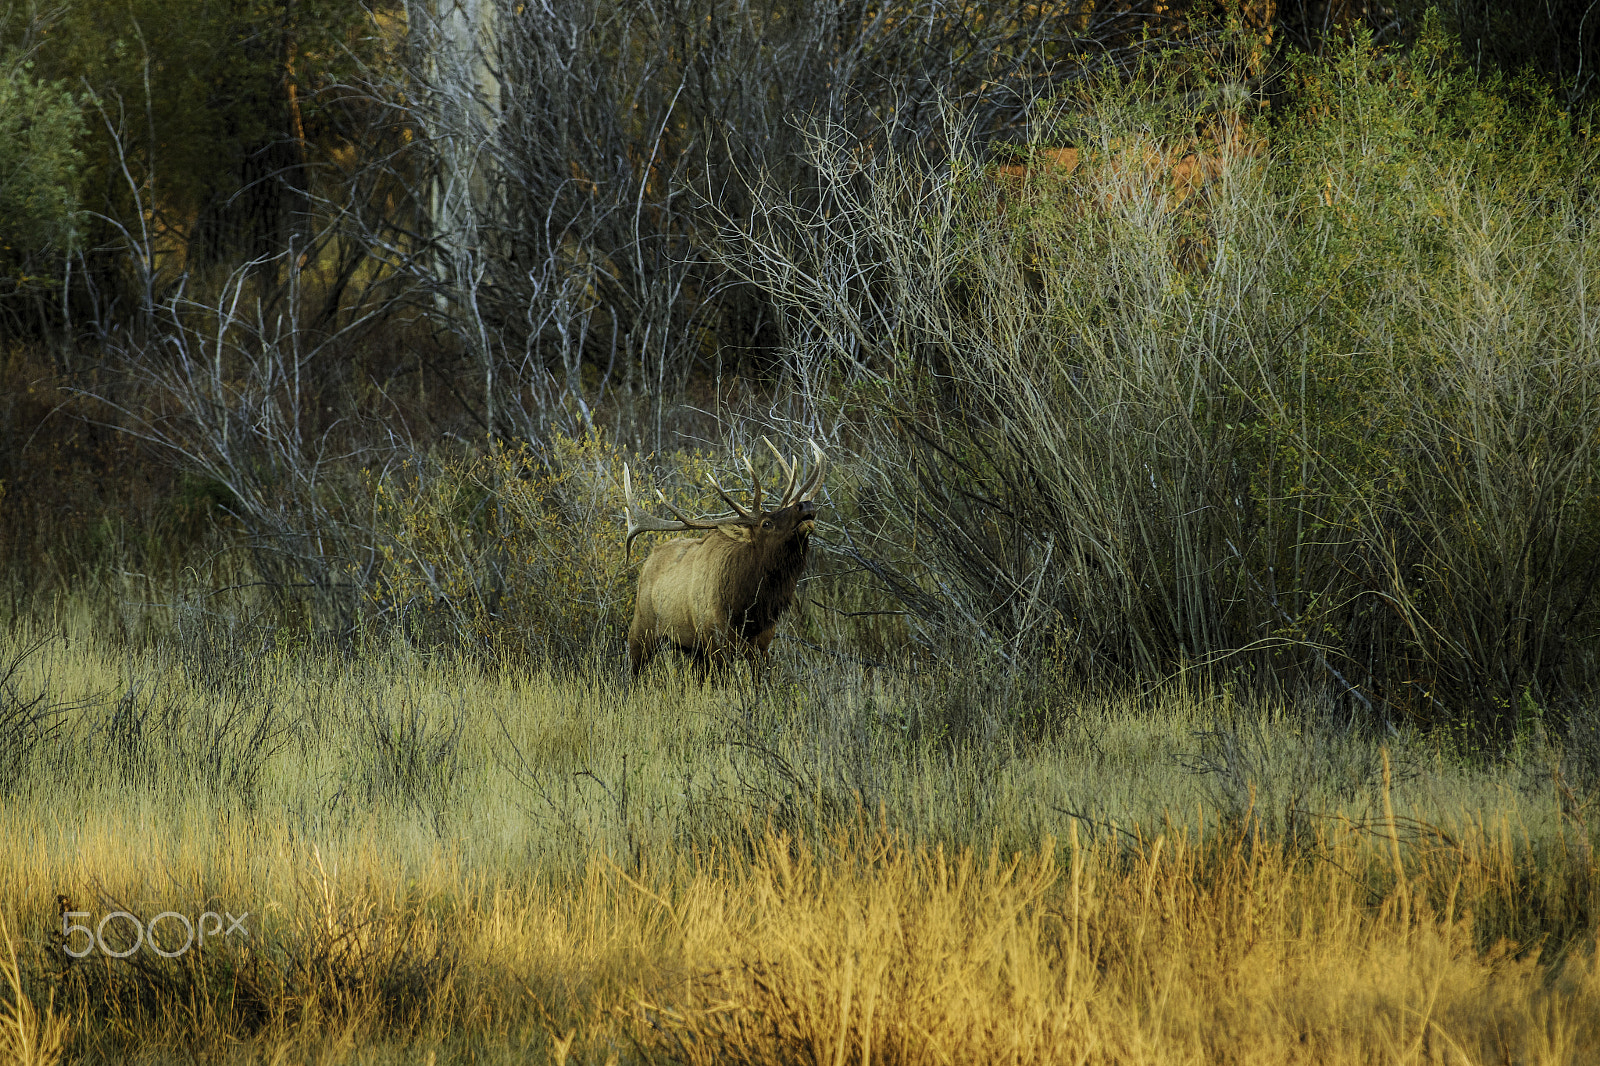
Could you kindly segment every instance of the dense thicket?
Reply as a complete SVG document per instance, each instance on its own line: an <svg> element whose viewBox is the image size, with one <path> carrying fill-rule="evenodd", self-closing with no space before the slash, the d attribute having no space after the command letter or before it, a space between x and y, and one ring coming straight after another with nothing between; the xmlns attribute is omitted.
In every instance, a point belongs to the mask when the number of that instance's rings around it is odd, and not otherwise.
<svg viewBox="0 0 1600 1066"><path fill-rule="evenodd" d="M787 300L794 358L817 409L834 412L870 440L865 466L890 544L920 544L910 562L858 535L856 557L890 585L932 633L958 632L1010 661L1053 646L1085 672L1139 679L1193 666L1262 686L1318 677L1367 712L1448 721L1462 715L1504 737L1526 716L1593 687L1594 588L1600 575L1600 349L1588 297L1594 257L1591 142L1566 113L1526 84L1474 77L1455 64L1447 41L1430 33L1403 57L1357 42L1328 60L1296 60L1274 119L1263 120L1240 72L1207 51L1170 55L1138 74L1057 104L1054 142L1076 144L1078 164L994 179L957 140L939 161L898 157L854 163L855 141L833 130L812 142L813 159L832 183L825 213L783 201L728 245L747 274Z"/></svg>

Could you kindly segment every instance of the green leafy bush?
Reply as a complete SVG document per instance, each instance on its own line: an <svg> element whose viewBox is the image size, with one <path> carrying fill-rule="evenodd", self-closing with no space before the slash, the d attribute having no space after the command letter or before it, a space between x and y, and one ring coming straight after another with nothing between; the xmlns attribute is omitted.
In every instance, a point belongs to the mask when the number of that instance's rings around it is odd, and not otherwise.
<svg viewBox="0 0 1600 1066"><path fill-rule="evenodd" d="M13 53L0 53L0 308L26 292L33 292L58 284L60 262L72 245L78 214L78 184L82 155L78 145L85 125L77 102L61 81L44 81L34 77L32 64Z"/></svg>

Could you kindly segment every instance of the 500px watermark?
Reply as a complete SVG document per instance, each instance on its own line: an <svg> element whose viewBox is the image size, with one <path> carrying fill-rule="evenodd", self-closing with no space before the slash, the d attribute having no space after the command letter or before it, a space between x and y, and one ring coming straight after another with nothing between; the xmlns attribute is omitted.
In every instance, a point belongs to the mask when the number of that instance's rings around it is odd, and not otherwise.
<svg viewBox="0 0 1600 1066"><path fill-rule="evenodd" d="M83 958L98 949L104 955L115 958L126 958L145 946L163 958L176 958L196 946L201 946L207 938L228 937L237 932L248 939L249 933L245 925L249 912L236 917L229 912L204 912L194 921L182 914L170 911L160 913L145 923L129 912L120 910L105 914L94 927L72 923L72 919L93 917L89 911L63 911L62 916L62 948L73 958ZM174 949L164 948L156 937L157 926L162 923L183 930L185 938L181 946ZM131 927L132 944L117 950L108 945L105 937L107 926L113 922L112 931L117 934L125 927ZM87 945L75 949L73 938L78 932L87 937Z"/></svg>

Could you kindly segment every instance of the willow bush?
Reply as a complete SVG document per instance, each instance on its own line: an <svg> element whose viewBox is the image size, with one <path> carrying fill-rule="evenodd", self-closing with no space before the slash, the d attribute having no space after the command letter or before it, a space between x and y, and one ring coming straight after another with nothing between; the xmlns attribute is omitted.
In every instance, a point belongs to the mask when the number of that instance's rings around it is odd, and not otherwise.
<svg viewBox="0 0 1600 1066"><path fill-rule="evenodd" d="M1154 58L1132 75L1090 85L1038 115L1036 143L996 167L953 113L949 141L933 154L870 153L836 127L815 127L810 152L826 184L826 208L808 211L770 188L754 224L729 219L727 259L784 304L792 378L860 437L881 517L854 540L858 557L916 616L918 637L933 650L988 654L1022 668L1047 644L1081 676L1140 682L1184 671L1259 687L1326 685L1369 724L1465 722L1474 740L1502 744L1531 716L1578 706L1594 679L1595 578L1600 575L1600 367L1588 294L1596 247L1585 181L1595 157L1585 130L1525 84L1469 76L1437 32L1403 55L1357 40L1336 57L1295 61L1272 96L1257 92L1258 53L1247 40Z"/></svg>
<svg viewBox="0 0 1600 1066"><path fill-rule="evenodd" d="M556 436L543 450L527 446L413 456L392 473L368 476L380 564L368 589L369 617L397 623L412 640L425 644L583 654L604 637L628 590L615 514L622 509L618 453L597 434L578 439Z"/></svg>

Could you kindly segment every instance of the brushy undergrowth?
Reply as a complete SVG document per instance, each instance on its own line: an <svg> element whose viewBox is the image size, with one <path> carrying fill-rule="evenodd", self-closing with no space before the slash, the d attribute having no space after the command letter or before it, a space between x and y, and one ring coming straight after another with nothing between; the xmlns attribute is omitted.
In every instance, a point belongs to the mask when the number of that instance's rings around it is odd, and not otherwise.
<svg viewBox="0 0 1600 1066"><path fill-rule="evenodd" d="M617 554L620 466L694 511L711 503L702 475L714 468L726 484L763 434L793 452L818 439L833 459L810 591L819 610L850 622L831 644L805 619L799 631L826 654L866 662L960 662L1011 680L1049 659L1079 684L1142 686L1192 672L1260 694L1331 687L1376 730L1413 725L1458 731L1494 755L1535 724L1588 737L1600 674L1600 328L1588 297L1597 250L1590 183L1596 148L1583 116L1560 111L1534 83L1473 74L1435 26L1404 52L1358 36L1340 49L1275 65L1257 39L1223 33L1205 47L1169 47L1028 110L1028 145L993 144L954 106L919 154L825 124L808 127L812 182L789 188L752 173L749 210L701 229L709 250L780 309L771 374L731 382L709 375L668 398L644 385L580 405L584 367L567 367L574 395L486 384L482 403L526 415L517 433L483 425L424 436L419 427L446 422L422 381L410 397L343 355L422 344L423 329L401 313L332 330L256 296L251 270L235 271L215 296L182 286L106 352L118 370L103 387L64 389L65 412L103 418L182 468L170 506L146 500L139 531L66 490L51 508L36 477L2 514L14 536L8 615L24 618L96 581L119 617L128 601L174 604L182 581L207 595L206 613L261 628L264 641L330 639L349 652L398 631L418 646L562 665L619 645L632 575ZM639 405L670 415L684 449L640 455ZM44 372L43 361L8 350L5 372L20 384ZM285 258L285 301L312 282ZM74 555L77 585L47 584ZM15 408L33 419L56 409L35 398ZM50 528L71 519L68 544L51 543Z"/></svg>
<svg viewBox="0 0 1600 1066"><path fill-rule="evenodd" d="M1191 668L1262 691L1309 682L1336 687L1375 725L1408 721L1468 731L1489 750L1505 746L1529 716L1583 714L1595 690L1600 546L1600 323L1593 312L1595 144L1586 127L1529 84L1475 77L1431 31L1407 53L1386 52L1360 37L1334 55L1291 63L1270 102L1250 92L1256 60L1226 48L1175 54L1039 110L1032 144L998 167L985 160L953 113L950 141L931 154L871 152L843 129L818 127L810 145L826 206L771 188L765 213L727 220L729 261L788 305L791 359L803 399L849 438L877 519L852 529L861 560L913 615L913 634L945 654L991 653L1017 663L1054 647L1080 676L1136 684Z"/></svg>

